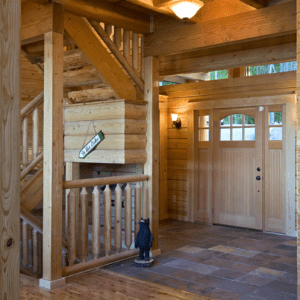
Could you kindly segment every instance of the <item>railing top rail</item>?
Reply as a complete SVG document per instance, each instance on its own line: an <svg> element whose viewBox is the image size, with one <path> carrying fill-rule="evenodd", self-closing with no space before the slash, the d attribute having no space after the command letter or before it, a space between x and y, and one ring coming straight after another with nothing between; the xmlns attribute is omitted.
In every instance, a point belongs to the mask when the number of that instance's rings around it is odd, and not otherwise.
<svg viewBox="0 0 300 300"><path fill-rule="evenodd" d="M63 187L64 189L68 189L84 187L102 185L112 184L125 183L143 181L149 180L150 176L146 175L132 175L130 176L119 176L100 178L94 178L88 179L74 180L64 181L63 183Z"/></svg>
<svg viewBox="0 0 300 300"><path fill-rule="evenodd" d="M43 91L21 110L21 120L35 109L35 107L39 106L43 101L44 99L44 91Z"/></svg>

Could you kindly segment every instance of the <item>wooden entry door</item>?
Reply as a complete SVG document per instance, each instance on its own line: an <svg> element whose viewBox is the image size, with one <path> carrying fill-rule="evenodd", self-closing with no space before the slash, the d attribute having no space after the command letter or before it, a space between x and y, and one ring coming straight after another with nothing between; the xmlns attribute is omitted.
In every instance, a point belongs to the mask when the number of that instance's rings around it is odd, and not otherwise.
<svg viewBox="0 0 300 300"><path fill-rule="evenodd" d="M262 151L262 113L257 106L247 108L214 110L213 133L214 146L213 159L213 190L214 208L213 215L214 223L258 229L263 229L263 202L262 204L263 195L262 168L263 170Z"/></svg>

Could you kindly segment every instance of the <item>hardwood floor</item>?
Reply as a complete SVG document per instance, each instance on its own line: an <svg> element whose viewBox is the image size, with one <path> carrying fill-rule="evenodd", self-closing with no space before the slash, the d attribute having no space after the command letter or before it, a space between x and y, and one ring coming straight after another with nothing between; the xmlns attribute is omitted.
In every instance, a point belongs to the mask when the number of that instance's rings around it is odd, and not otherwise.
<svg viewBox="0 0 300 300"><path fill-rule="evenodd" d="M161 299L165 300L178 299L192 300L197 299L209 300L209 298L170 288L161 286L158 284L151 283L136 279L131 278L124 275L118 274L103 269L99 269L94 271L71 277L66 279L66 285L64 286L50 291L45 289L39 288L38 283L38 279L21 274L20 275L20 299L32 300L39 299L102 299L112 300L127 299L139 299L143 300L150 299Z"/></svg>

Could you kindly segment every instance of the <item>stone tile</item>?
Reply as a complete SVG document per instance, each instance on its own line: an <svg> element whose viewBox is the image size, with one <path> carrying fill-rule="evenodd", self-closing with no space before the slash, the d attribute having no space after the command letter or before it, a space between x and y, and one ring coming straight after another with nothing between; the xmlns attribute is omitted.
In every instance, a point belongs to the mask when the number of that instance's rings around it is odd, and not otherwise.
<svg viewBox="0 0 300 300"><path fill-rule="evenodd" d="M293 265L297 265L297 260L296 258L288 257L281 257L274 262L276 262L280 263Z"/></svg>
<svg viewBox="0 0 300 300"><path fill-rule="evenodd" d="M244 273L236 271L234 271L226 269L220 269L217 271L212 273L211 275L224 278L231 279L235 279L239 277L240 277L246 273Z"/></svg>
<svg viewBox="0 0 300 300"><path fill-rule="evenodd" d="M278 249L280 249L290 251L295 251L298 249L296 248L298 247L289 245L283 244L281 244L273 248Z"/></svg>
<svg viewBox="0 0 300 300"><path fill-rule="evenodd" d="M291 241L287 241L282 244L285 244L293 246L297 246L297 240L289 240Z"/></svg>
<svg viewBox="0 0 300 300"><path fill-rule="evenodd" d="M249 265L242 263L235 263L231 264L228 268L228 269L241 272L248 273L254 271L257 267L258 266Z"/></svg>
<svg viewBox="0 0 300 300"><path fill-rule="evenodd" d="M238 262L242 262L247 259L246 257L238 256L230 254L225 254L217 257L220 259L231 261Z"/></svg>
<svg viewBox="0 0 300 300"><path fill-rule="evenodd" d="M246 275L236 278L235 281L239 281L248 283L254 285L258 286L262 286L271 282L273 279L265 277L257 276L250 274L246 274Z"/></svg>
<svg viewBox="0 0 300 300"><path fill-rule="evenodd" d="M271 261L261 259L257 259L253 257L254 258L248 258L242 262L245 264L256 266L263 266L269 263Z"/></svg>
<svg viewBox="0 0 300 300"><path fill-rule="evenodd" d="M293 271L296 267L295 266L282 263L274 262L275 261L271 262L270 262L263 267L267 268L280 271L289 272Z"/></svg>
<svg viewBox="0 0 300 300"><path fill-rule="evenodd" d="M226 284L224 284L221 286L219 287L227 291L234 293L242 294L245 295L250 293L256 289L257 289L257 286L246 283L229 280Z"/></svg>
<svg viewBox="0 0 300 300"><path fill-rule="evenodd" d="M195 263L193 266L187 268L188 270L196 272L203 274L210 274L218 270L219 270L219 268L214 266L202 264Z"/></svg>
<svg viewBox="0 0 300 300"><path fill-rule="evenodd" d="M167 275L164 275L152 272L146 271L142 271L142 272L135 274L131 275L131 273L129 276L142 280L144 280L150 282L155 282L164 278Z"/></svg>
<svg viewBox="0 0 300 300"><path fill-rule="evenodd" d="M236 249L235 248L231 248L226 246L219 245L211 248L208 249L211 250L225 253L228 253L236 251Z"/></svg>
<svg viewBox="0 0 300 300"><path fill-rule="evenodd" d="M220 288L220 287L229 282L229 280L224 278L217 277L215 276L207 275L198 279L197 282L210 287Z"/></svg>
<svg viewBox="0 0 300 300"><path fill-rule="evenodd" d="M180 251L186 253L193 254L198 253L206 249L196 247L186 246L185 247L181 247L181 248L175 250Z"/></svg>
<svg viewBox="0 0 300 300"><path fill-rule="evenodd" d="M209 250L205 250L195 254L193 256L194 258L198 258L200 260L206 260L219 257L220 256L224 254L222 252L218 252Z"/></svg>
<svg viewBox="0 0 300 300"><path fill-rule="evenodd" d="M266 285L268 287L273 288L271 289L276 289L287 293L296 294L297 296L297 284L290 283L278 280L275 280Z"/></svg>
<svg viewBox="0 0 300 300"><path fill-rule="evenodd" d="M297 284L297 273L293 274L291 273L287 273L283 275L279 277L278 276L278 280L283 281L290 283Z"/></svg>
<svg viewBox="0 0 300 300"><path fill-rule="evenodd" d="M209 293L205 294L205 297L209 297L213 299L220 300L234 300L241 299L239 298L243 295L235 293L234 293L219 289L216 289Z"/></svg>
<svg viewBox="0 0 300 300"><path fill-rule="evenodd" d="M163 277L153 282L155 283L177 289L184 290L188 287L186 286L190 283L188 281L177 278L172 277L168 276Z"/></svg>
<svg viewBox="0 0 300 300"><path fill-rule="evenodd" d="M164 264L164 266L173 267L171 268L175 268L188 269L186 268L191 267L195 265L196 263L186 260L182 259L177 259L175 260L174 260L168 263ZM175 271L177 271L176 269Z"/></svg>
<svg viewBox="0 0 300 300"><path fill-rule="evenodd" d="M215 266L216 267L229 269L231 267L233 263L229 261L225 260L217 259L219 258L215 258L213 259L207 260L203 262L203 264Z"/></svg>
<svg viewBox="0 0 300 300"><path fill-rule="evenodd" d="M192 282L187 285L186 291L192 293L199 295L205 295L205 294L210 292L216 289L214 287L210 287L203 285L199 283L194 283Z"/></svg>
<svg viewBox="0 0 300 300"><path fill-rule="evenodd" d="M254 275L266 277L273 279L277 279L280 275L281 276L285 274L285 272L276 270L263 267L260 267L250 273L252 275Z"/></svg>
<svg viewBox="0 0 300 300"><path fill-rule="evenodd" d="M285 256L295 258L297 259L297 251L293 251L291 252Z"/></svg>
<svg viewBox="0 0 300 300"><path fill-rule="evenodd" d="M246 296L242 296L242 297L238 299L241 300L256 300L259 298L255 298L251 296L245 295Z"/></svg>
<svg viewBox="0 0 300 300"><path fill-rule="evenodd" d="M254 256L253 255L253 259L260 259L268 261L273 261L281 257L279 255L275 255L266 253L260 253L258 254Z"/></svg>
<svg viewBox="0 0 300 300"><path fill-rule="evenodd" d="M154 258L155 260L155 262L162 264L170 262L174 260L175 260L175 258L167 256L168 255L160 255L162 256L158 256Z"/></svg>
<svg viewBox="0 0 300 300"><path fill-rule="evenodd" d="M264 287L260 287L249 294L251 296L259 298L257 299L272 300L285 300L292 299L290 294L273 289L272 288L263 286Z"/></svg>
<svg viewBox="0 0 300 300"><path fill-rule="evenodd" d="M270 248L270 249L262 251L264 253L276 255L282 256L286 256L291 253L291 251L279 249L274 248Z"/></svg>
<svg viewBox="0 0 300 300"><path fill-rule="evenodd" d="M170 274L170 276L183 279L192 282L197 282L201 277L206 276L200 273L187 270L179 270L174 273Z"/></svg>
<svg viewBox="0 0 300 300"><path fill-rule="evenodd" d="M237 249L234 251L230 253L233 255L248 257L252 257L258 254L260 252L253 251L242 249Z"/></svg>
<svg viewBox="0 0 300 300"><path fill-rule="evenodd" d="M149 267L149 271L161 274L168 275L169 275L177 271L178 269L168 266L164 265L157 265L159 266L154 266L150 268Z"/></svg>

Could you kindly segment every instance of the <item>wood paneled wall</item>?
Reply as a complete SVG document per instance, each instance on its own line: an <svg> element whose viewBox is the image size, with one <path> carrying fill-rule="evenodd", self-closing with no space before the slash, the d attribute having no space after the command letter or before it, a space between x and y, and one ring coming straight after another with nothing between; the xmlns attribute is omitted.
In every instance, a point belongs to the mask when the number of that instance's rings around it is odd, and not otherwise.
<svg viewBox="0 0 300 300"><path fill-rule="evenodd" d="M187 157L188 150L187 137L187 99L181 99L169 98L168 101L167 128L167 148L168 174L167 172L168 184L168 200L167 202L169 219L170 218L181 220L187 220ZM181 129L172 128L172 123L171 114L176 112L181 120Z"/></svg>

